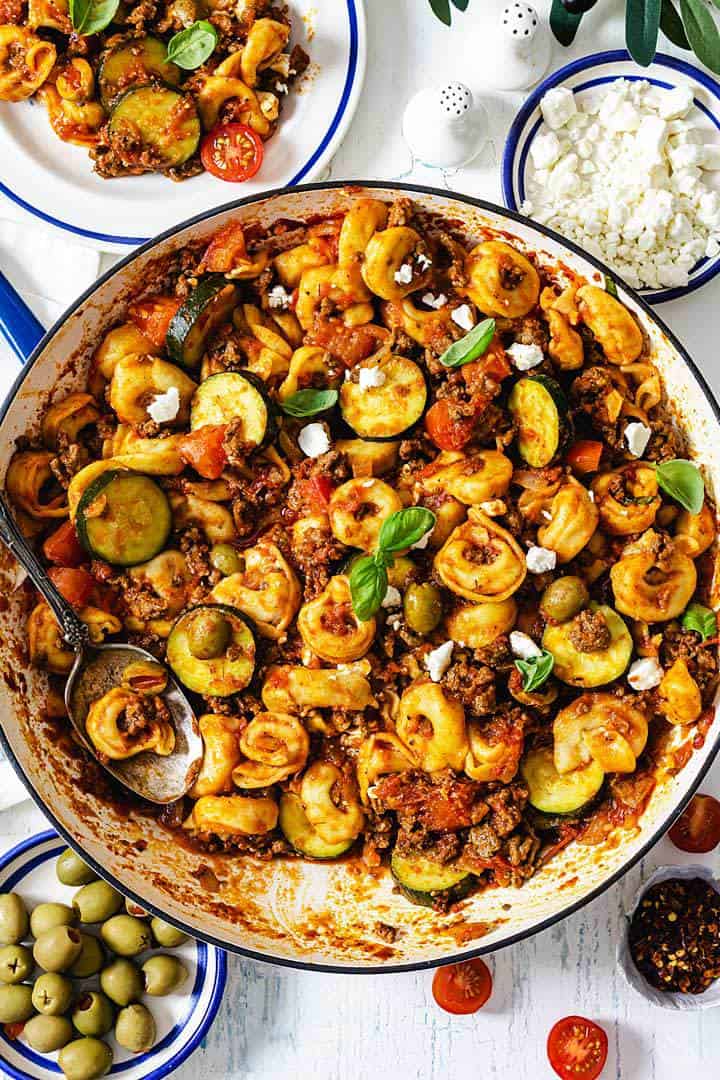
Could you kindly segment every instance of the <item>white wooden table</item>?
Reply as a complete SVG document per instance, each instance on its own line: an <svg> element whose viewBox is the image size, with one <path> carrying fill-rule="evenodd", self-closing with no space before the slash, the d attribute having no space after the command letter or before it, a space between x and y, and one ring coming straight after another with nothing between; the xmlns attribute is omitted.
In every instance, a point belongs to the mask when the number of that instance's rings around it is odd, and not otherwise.
<svg viewBox="0 0 720 1080"><path fill-rule="evenodd" d="M610 1053L604 1076L633 1080L716 1079L720 1057L720 1017L715 1013L680 1015L649 1007L626 988L615 967L615 952L623 911L642 879L656 864L689 862L665 839L641 865L592 905L534 939L499 952L491 961L496 986L490 1003L473 1017L450 1017L435 1008L430 991L431 973L355 977L303 973L231 959L226 997L205 1046L175 1075L181 1080L198 1077L228 1080L269 1080L300 1075L325 1080L375 1080L379 1077L462 1080L552 1080L544 1046L551 1023L569 1013L581 1013L600 1021L609 1033ZM460 79L476 90L483 59L483 24L503 6L503 0L472 0L468 12L448 31L431 16L426 0L368 0L369 62L366 90L354 124L331 170L332 178L408 178L501 201L497 167L505 132L523 95L483 93L490 118L491 142L475 164L450 177L413 166L400 134L400 112L412 92L431 83ZM685 300L663 306L661 314L680 336L720 396L717 337L720 285L717 281ZM623 45L621 0L602 0L586 19L578 44L568 52L555 47L554 67L576 55ZM45 826L42 814L28 803L0 814L0 851ZM702 787L720 796L720 763ZM720 869L718 854L704 857L706 863ZM0 374L12 362L0 352ZM539 0L540 11L549 8L549 0Z"/></svg>

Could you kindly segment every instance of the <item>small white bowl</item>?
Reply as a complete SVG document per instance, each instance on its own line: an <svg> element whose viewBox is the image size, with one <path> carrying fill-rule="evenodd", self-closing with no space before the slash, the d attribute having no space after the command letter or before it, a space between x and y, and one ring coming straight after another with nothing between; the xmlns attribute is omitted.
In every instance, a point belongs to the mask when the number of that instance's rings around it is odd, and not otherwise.
<svg viewBox="0 0 720 1080"><path fill-rule="evenodd" d="M632 957L629 945L629 931L632 918L641 900L649 889L656 884L668 880L678 878L688 880L695 878L700 878L706 881L720 894L720 884L708 867L700 865L668 866L657 868L641 886L626 916L625 926L617 949L617 963L628 985L648 1001L653 1004L666 1009L685 1011L704 1010L720 1006L720 979L716 980L707 990L699 994L660 991L653 987L638 970Z"/></svg>

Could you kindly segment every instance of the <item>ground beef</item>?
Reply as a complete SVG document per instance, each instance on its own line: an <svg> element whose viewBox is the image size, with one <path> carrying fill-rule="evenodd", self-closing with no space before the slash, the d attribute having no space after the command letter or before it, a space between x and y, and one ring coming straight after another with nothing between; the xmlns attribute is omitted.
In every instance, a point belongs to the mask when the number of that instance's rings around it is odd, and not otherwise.
<svg viewBox="0 0 720 1080"><path fill-rule="evenodd" d="M490 811L488 822L500 837L507 837L521 822L528 795L527 789L523 783L512 783L485 797Z"/></svg>
<svg viewBox="0 0 720 1080"><path fill-rule="evenodd" d="M608 413L607 397L616 388L606 368L591 367L574 379L571 389L572 404L589 418L591 426L613 447L618 446L617 427L617 420Z"/></svg>
<svg viewBox="0 0 720 1080"><path fill-rule="evenodd" d="M568 634L569 640L576 650L582 653L588 653L606 650L611 642L611 634L605 617L601 611L593 611L586 609L578 614L573 620Z"/></svg>
<svg viewBox="0 0 720 1080"><path fill-rule="evenodd" d="M55 477L63 488L67 489L74 475L87 465L90 460L89 452L82 444L70 441L62 431L58 435L58 454L50 461L50 466Z"/></svg>
<svg viewBox="0 0 720 1080"><path fill-rule="evenodd" d="M490 858L496 854L500 849L502 845L502 841L491 824L487 823L483 823L473 827L469 830L468 842L473 851L481 858Z"/></svg>
<svg viewBox="0 0 720 1080"><path fill-rule="evenodd" d="M243 468L247 465L249 456L257 449L255 443L248 443L243 437L246 424L243 416L230 421L226 427L222 443L222 447L226 455L230 467Z"/></svg>
<svg viewBox="0 0 720 1080"><path fill-rule="evenodd" d="M25 5L24 0L0 0L0 24L4 25L13 24L19 24L22 22Z"/></svg>
<svg viewBox="0 0 720 1080"><path fill-rule="evenodd" d="M410 225L413 219L414 211L412 200L406 197L401 197L392 202L388 215L387 228L400 227L405 227Z"/></svg>
<svg viewBox="0 0 720 1080"><path fill-rule="evenodd" d="M496 705L496 692L494 671L486 666L479 666L463 658L453 663L446 673L444 685L449 694L461 702L468 711L479 716L487 715L494 712Z"/></svg>
<svg viewBox="0 0 720 1080"><path fill-rule="evenodd" d="M292 562L300 572L304 580L304 600L312 599L324 590L347 549L337 540L328 529L318 527L305 529L291 533L290 549Z"/></svg>
<svg viewBox="0 0 720 1080"><path fill-rule="evenodd" d="M430 831L453 831L469 826L482 819L487 811L481 799L481 788L479 784L464 777L458 777L451 770L447 769L437 773L427 774L418 770L411 770L385 777L374 787L373 798L379 805L397 812L400 824L404 829L417 824Z"/></svg>
<svg viewBox="0 0 720 1080"><path fill-rule="evenodd" d="M119 730L131 738L139 738L155 724L166 724L171 723L171 714L162 697L153 695L139 696L128 704L117 725Z"/></svg>

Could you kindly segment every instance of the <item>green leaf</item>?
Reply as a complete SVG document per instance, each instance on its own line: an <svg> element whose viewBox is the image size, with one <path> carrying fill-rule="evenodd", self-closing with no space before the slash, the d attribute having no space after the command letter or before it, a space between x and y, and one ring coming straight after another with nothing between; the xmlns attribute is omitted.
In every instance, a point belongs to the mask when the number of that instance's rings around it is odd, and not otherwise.
<svg viewBox="0 0 720 1080"><path fill-rule="evenodd" d="M429 0L431 8L436 16L447 26L451 26L451 16L449 0Z"/></svg>
<svg viewBox="0 0 720 1080"><path fill-rule="evenodd" d="M432 511L420 506L413 506L393 513L383 522L379 537L379 548L381 554L396 552L410 547L417 542L434 527L436 516Z"/></svg>
<svg viewBox="0 0 720 1080"><path fill-rule="evenodd" d="M353 563L349 579L353 611L360 620L364 622L370 620L380 607L387 591L388 585L388 577L384 562L372 556L366 556Z"/></svg>
<svg viewBox="0 0 720 1080"><path fill-rule="evenodd" d="M613 278L606 274L605 276L605 287L607 292L612 296L616 298L618 297L618 292L616 284Z"/></svg>
<svg viewBox="0 0 720 1080"><path fill-rule="evenodd" d="M440 361L444 366L452 368L462 366L477 359L485 353L491 342L495 333L496 324L493 317L480 322L460 340L451 345L440 357Z"/></svg>
<svg viewBox="0 0 720 1080"><path fill-rule="evenodd" d="M290 395L279 403L284 413L292 417L309 417L325 411L331 408L338 402L338 392L333 389L327 390L305 389Z"/></svg>
<svg viewBox="0 0 720 1080"><path fill-rule="evenodd" d="M101 31L112 22L119 6L119 0L69 0L69 10L71 22L74 30L80 35L87 36Z"/></svg>
<svg viewBox="0 0 720 1080"><path fill-rule="evenodd" d="M167 59L185 70L193 70L201 66L210 56L217 45L218 35L213 25L206 20L200 20L174 35L168 44L167 51Z"/></svg>
<svg viewBox="0 0 720 1080"><path fill-rule="evenodd" d="M720 74L720 34L712 16L702 0L680 0L682 20L688 40L697 57L716 74Z"/></svg>
<svg viewBox="0 0 720 1080"><path fill-rule="evenodd" d="M691 49L683 25L682 20L673 3L672 0L662 0L660 27L663 33L667 39L678 47L687 50ZM715 0L716 3L720 4L720 0Z"/></svg>
<svg viewBox="0 0 720 1080"><path fill-rule="evenodd" d="M703 506L705 489L701 473L693 463L682 459L673 459L656 466L657 482L661 489L673 498L686 510L692 514L699 514Z"/></svg>
<svg viewBox="0 0 720 1080"><path fill-rule="evenodd" d="M573 14L568 11L560 0L553 0L550 16L550 27L555 37L561 45L568 46L572 43L575 37L584 13Z"/></svg>
<svg viewBox="0 0 720 1080"><path fill-rule="evenodd" d="M717 634L717 615L712 610L698 603L692 603L688 607L682 617L681 624L685 629L697 632L704 642Z"/></svg>
<svg viewBox="0 0 720 1080"><path fill-rule="evenodd" d="M523 690L528 693L538 689L546 682L552 672L554 665L554 655L547 650L543 650L541 655L533 657L527 660L515 660L515 666L523 676Z"/></svg>
<svg viewBox="0 0 720 1080"><path fill-rule="evenodd" d="M660 24L661 6L661 0L626 0L626 42L629 51L637 63L643 66L649 66L655 55Z"/></svg>

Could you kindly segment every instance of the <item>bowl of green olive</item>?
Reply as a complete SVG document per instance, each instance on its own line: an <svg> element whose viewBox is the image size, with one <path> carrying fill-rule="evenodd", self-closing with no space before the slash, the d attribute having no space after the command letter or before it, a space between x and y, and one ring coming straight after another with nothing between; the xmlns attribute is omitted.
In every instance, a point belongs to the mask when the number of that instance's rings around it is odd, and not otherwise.
<svg viewBox="0 0 720 1080"><path fill-rule="evenodd" d="M99 877L51 830L28 839L0 858L0 1071L14 1078L38 1080L89 1080L120 1072L126 1080L156 1080L167 1075L189 1056L205 1036L219 1007L226 979L226 957L223 951L188 937L172 925L151 916Z"/></svg>

